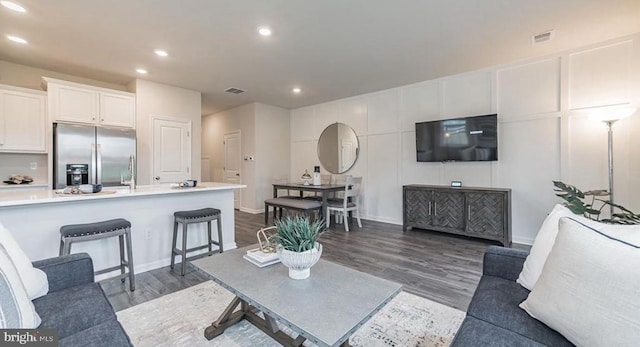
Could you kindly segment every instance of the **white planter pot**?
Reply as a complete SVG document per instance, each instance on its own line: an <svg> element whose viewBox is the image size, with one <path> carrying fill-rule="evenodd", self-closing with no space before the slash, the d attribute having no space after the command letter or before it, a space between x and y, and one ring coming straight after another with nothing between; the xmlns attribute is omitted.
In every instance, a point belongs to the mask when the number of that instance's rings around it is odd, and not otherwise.
<svg viewBox="0 0 640 347"><path fill-rule="evenodd" d="M278 245L277 252L280 260L282 264L289 268L289 277L293 279L307 279L310 275L310 268L317 263L321 256L322 252L322 245L316 241L314 248L310 250L302 252L296 252L285 250L282 246Z"/></svg>

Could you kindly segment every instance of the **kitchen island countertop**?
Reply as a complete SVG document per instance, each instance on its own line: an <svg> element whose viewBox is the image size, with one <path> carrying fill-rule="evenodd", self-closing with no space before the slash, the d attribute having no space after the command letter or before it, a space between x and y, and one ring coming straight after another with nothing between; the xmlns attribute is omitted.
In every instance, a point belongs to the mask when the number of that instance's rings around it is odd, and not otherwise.
<svg viewBox="0 0 640 347"><path fill-rule="evenodd" d="M196 187L188 188L172 188L167 184L140 186L134 189L130 189L127 187L107 187L103 189L103 193L93 194L65 195L58 194L55 190L27 191L16 191L0 192L0 207L56 203L87 200L129 198L141 196L194 193L209 191L237 189L245 188L245 185L214 182L199 183Z"/></svg>

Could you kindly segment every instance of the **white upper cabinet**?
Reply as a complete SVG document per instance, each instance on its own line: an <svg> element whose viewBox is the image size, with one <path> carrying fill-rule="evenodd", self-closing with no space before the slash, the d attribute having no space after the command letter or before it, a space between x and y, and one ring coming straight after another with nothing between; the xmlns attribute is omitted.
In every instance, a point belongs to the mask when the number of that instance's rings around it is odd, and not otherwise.
<svg viewBox="0 0 640 347"><path fill-rule="evenodd" d="M46 96L41 92L20 88L0 85L0 152L27 152L42 153L46 152L45 134L46 130Z"/></svg>
<svg viewBox="0 0 640 347"><path fill-rule="evenodd" d="M99 123L103 125L123 127L134 128L135 126L135 97L131 95L127 95L103 92L99 93L100 116Z"/></svg>
<svg viewBox="0 0 640 347"><path fill-rule="evenodd" d="M64 81L47 78L42 78L48 90L51 117L51 121L58 121L129 128L135 128L135 94L85 85Z"/></svg>

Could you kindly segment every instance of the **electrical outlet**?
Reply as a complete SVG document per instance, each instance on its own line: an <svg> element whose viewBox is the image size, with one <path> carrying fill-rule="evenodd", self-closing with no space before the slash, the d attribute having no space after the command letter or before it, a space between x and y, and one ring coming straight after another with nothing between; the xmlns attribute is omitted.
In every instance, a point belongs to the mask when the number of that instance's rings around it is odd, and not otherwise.
<svg viewBox="0 0 640 347"><path fill-rule="evenodd" d="M36 162L31 162L30 165L30 169L32 170L36 170L38 167L38 163Z"/></svg>
<svg viewBox="0 0 640 347"><path fill-rule="evenodd" d="M147 229L146 231L145 229L145 240L150 240L152 238L152 234L151 229Z"/></svg>

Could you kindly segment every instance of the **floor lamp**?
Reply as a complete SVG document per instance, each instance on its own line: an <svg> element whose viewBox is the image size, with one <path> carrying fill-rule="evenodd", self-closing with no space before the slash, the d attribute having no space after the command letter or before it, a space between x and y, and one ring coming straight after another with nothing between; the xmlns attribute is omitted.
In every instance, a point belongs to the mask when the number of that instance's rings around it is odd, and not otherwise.
<svg viewBox="0 0 640 347"><path fill-rule="evenodd" d="M619 107L604 108L595 113L594 116L599 120L604 122L608 128L608 164L609 186L609 201L614 204L614 182L613 159L613 125L616 121L629 116L637 110L631 107ZM614 211L614 206L609 204L610 212L610 217L613 217Z"/></svg>

